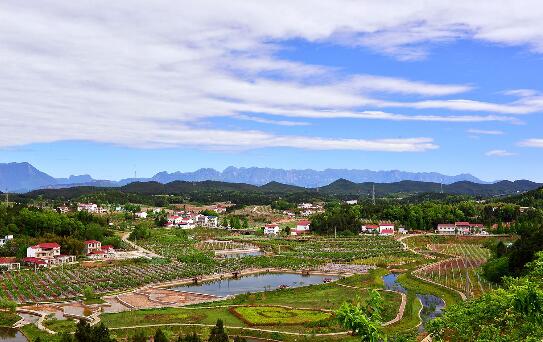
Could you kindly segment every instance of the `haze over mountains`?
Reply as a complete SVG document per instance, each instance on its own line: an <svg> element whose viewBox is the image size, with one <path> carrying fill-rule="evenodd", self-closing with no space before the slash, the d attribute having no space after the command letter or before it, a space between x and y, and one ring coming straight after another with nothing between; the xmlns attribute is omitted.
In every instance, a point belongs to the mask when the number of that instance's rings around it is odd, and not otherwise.
<svg viewBox="0 0 543 342"><path fill-rule="evenodd" d="M385 183L392 183L406 180L450 184L461 181L469 181L475 183L486 183L469 174L462 174L454 176L449 176L433 172L418 173L394 170L390 171L382 171L339 169L328 169L320 171L310 169L300 170L289 170L257 167L245 168L228 167L221 172L214 169L204 168L191 172L160 172L149 178L129 178L118 181L104 180L95 180L89 175L70 176L69 178L56 178L41 171L28 163L0 163L0 191L23 192L41 188L53 188L86 185L109 187L125 185L135 181L154 181L165 184L174 181L204 181L208 180L237 183L244 183L258 186L273 182L309 188L321 187L329 184L339 179L343 179L358 183L366 182Z"/></svg>

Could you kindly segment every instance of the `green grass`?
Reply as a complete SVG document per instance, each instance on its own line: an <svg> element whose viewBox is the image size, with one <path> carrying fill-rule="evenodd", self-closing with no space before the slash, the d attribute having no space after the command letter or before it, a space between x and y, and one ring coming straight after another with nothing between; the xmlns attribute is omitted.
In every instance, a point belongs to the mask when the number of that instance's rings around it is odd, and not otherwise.
<svg viewBox="0 0 543 342"><path fill-rule="evenodd" d="M333 315L331 313L315 310L288 309L288 308L268 306L244 306L242 307L235 307L231 309L232 312L250 325L292 325L309 323L322 321L330 319Z"/></svg>
<svg viewBox="0 0 543 342"><path fill-rule="evenodd" d="M77 323L73 320L60 320L53 318L45 321L44 324L48 329L58 332L75 332Z"/></svg>
<svg viewBox="0 0 543 342"><path fill-rule="evenodd" d="M87 305L98 304L103 304L107 302L100 298L94 298L90 299L86 299L82 302Z"/></svg>
<svg viewBox="0 0 543 342"><path fill-rule="evenodd" d="M29 341L35 341L38 337L43 341L52 342L56 342L60 341L60 337L57 333L56 335L49 334L43 331L38 329L34 324L29 324L27 325L26 325L21 328L21 332L26 336Z"/></svg>
<svg viewBox="0 0 543 342"><path fill-rule="evenodd" d="M21 319L21 317L15 313L11 312L6 312L0 311L0 327L11 327L15 323Z"/></svg>
<svg viewBox="0 0 543 342"><path fill-rule="evenodd" d="M387 269L380 268L370 270L367 274L354 275L350 277L344 278L338 281L341 284L363 288L383 288L384 284L382 277L388 274L389 272Z"/></svg>

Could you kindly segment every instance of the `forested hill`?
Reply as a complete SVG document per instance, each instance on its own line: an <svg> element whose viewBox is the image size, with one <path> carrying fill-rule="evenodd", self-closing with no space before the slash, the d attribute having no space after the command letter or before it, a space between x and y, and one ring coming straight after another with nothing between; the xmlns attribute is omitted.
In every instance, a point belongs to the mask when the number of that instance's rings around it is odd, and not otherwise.
<svg viewBox="0 0 543 342"><path fill-rule="evenodd" d="M506 197L500 200L503 202L512 203L525 207L543 207L543 187L533 190L517 195Z"/></svg>
<svg viewBox="0 0 543 342"><path fill-rule="evenodd" d="M484 197L501 196L519 193L535 189L541 186L540 184L525 180L513 181L502 181L491 184L482 184L464 181L454 183L449 185L429 182L404 181L393 183L355 183L344 179L340 179L326 186L320 188L319 191L331 195L370 195L374 188L376 196L380 196L397 193L413 194L418 193L438 193L442 191L447 194L464 195L468 195Z"/></svg>
<svg viewBox="0 0 543 342"><path fill-rule="evenodd" d="M72 199L96 193L106 193L121 197L125 194L140 195L173 195L188 196L193 199L198 198L205 200L230 200L240 203L239 198L245 197L254 199L258 198L257 202L288 196L294 196L300 199L314 197L324 199L332 197L342 199L371 197L374 188L377 197L397 194L403 197L411 195L426 193L438 194L442 191L446 194L486 197L503 196L522 193L538 188L542 185L528 181L503 181L492 184L481 184L469 182L458 182L448 185L443 185L436 183L412 181L403 181L395 183L356 183L341 179L326 186L318 188L305 188L273 182L260 186L241 183L232 183L216 181L191 182L183 181L176 181L165 184L157 182L136 182L117 188L85 187L79 187L56 189L43 189L30 192L19 196L25 198L35 198L39 196L54 199Z"/></svg>

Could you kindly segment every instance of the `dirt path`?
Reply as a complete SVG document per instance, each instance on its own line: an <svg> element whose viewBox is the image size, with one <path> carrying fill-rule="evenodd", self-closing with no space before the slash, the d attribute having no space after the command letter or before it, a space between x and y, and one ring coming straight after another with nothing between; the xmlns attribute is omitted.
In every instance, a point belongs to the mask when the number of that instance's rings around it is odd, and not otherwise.
<svg viewBox="0 0 543 342"><path fill-rule="evenodd" d="M224 326L225 328L230 329L238 329L244 331L250 331L272 333L277 333L286 335L299 336L316 336L320 337L327 336L337 336L346 335L350 334L350 331L346 331L331 333L323 333L319 334L309 333L302 333L283 331L275 330L263 329L248 327ZM133 329L153 327L170 326L183 326L210 327L208 328L215 327L215 325L211 324L185 323L168 323L164 324L159 324L141 325L109 328L109 330L114 330Z"/></svg>
<svg viewBox="0 0 543 342"><path fill-rule="evenodd" d="M140 253L142 257L147 258L159 258L163 257L159 255L136 244L128 239L130 233L123 233L122 237L121 237L124 242L125 242L135 249L136 249L136 251Z"/></svg>

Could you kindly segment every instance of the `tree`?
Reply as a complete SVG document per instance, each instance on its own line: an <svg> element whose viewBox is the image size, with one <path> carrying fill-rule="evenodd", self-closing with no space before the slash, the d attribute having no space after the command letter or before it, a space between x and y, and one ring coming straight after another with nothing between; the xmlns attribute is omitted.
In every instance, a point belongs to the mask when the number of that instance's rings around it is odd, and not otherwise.
<svg viewBox="0 0 543 342"><path fill-rule="evenodd" d="M247 342L247 339L245 337L235 336L233 342Z"/></svg>
<svg viewBox="0 0 543 342"><path fill-rule="evenodd" d="M179 336L177 340L177 342L201 342L201 340L199 336L194 332L192 334L184 336Z"/></svg>
<svg viewBox="0 0 543 342"><path fill-rule="evenodd" d="M110 337L108 328L102 323L100 325L91 327L89 323L81 319L76 326L76 331L74 335L76 342L112 342L115 340Z"/></svg>
<svg viewBox="0 0 543 342"><path fill-rule="evenodd" d="M226 333L224 329L223 322L221 319L217 319L216 326L212 328L208 341L209 342L228 342L229 340L228 336Z"/></svg>
<svg viewBox="0 0 543 342"><path fill-rule="evenodd" d="M148 339L143 330L137 330L133 337L132 337L131 341L134 342L147 342L148 340Z"/></svg>
<svg viewBox="0 0 543 342"><path fill-rule="evenodd" d="M344 302L336 312L336 316L339 322L346 328L352 331L353 335L361 337L361 341L368 342L376 342L386 338L381 328L381 314L383 301L379 293L375 290L370 290L370 297L364 306L360 303L356 304Z"/></svg>
<svg viewBox="0 0 543 342"><path fill-rule="evenodd" d="M95 294L94 290L89 286L86 286L83 291L83 295L84 295L86 301L89 301L94 300L99 298L99 296Z"/></svg>
<svg viewBox="0 0 543 342"><path fill-rule="evenodd" d="M156 330L154 337L154 342L168 342L168 338L165 335L163 331L160 328Z"/></svg>
<svg viewBox="0 0 543 342"><path fill-rule="evenodd" d="M66 332L65 332L61 334L60 342L74 342L74 338L73 337L70 333Z"/></svg>

